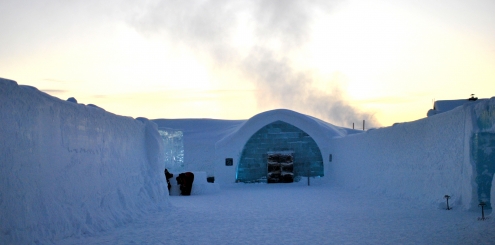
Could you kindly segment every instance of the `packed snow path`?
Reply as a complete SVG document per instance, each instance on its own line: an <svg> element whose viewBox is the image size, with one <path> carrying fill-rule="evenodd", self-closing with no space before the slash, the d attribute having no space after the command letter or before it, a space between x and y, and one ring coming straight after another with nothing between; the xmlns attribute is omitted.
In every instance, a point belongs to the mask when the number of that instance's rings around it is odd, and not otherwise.
<svg viewBox="0 0 495 245"><path fill-rule="evenodd" d="M481 212L459 210L455 208L449 211L438 208L416 207L412 201L392 200L384 197L346 191L337 187L331 188L321 185L308 186L303 181L293 184L237 184L222 188L221 192L215 194L192 196L170 196L171 207L167 211L155 213L122 227L92 236L66 239L56 244L493 244L495 237L495 223L492 217L485 221L478 221Z"/></svg>

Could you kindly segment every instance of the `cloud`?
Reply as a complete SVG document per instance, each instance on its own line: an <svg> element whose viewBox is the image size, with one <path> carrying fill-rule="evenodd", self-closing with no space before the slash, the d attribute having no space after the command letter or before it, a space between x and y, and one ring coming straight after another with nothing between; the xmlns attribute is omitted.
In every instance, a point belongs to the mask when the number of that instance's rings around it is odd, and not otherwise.
<svg viewBox="0 0 495 245"><path fill-rule="evenodd" d="M63 94L69 92L66 90L50 89L44 89L40 91L50 94Z"/></svg>
<svg viewBox="0 0 495 245"><path fill-rule="evenodd" d="M372 114L362 112L345 100L345 92L337 85L324 92L317 88L311 71L300 70L293 66L291 55L302 49L311 37L311 26L319 13L330 13L340 1L319 1L278 0L266 1L260 0L246 1L216 0L194 1L179 1L171 0L143 6L128 16L128 23L145 35L163 34L176 45L181 45L207 56L214 66L237 71L241 79L245 79L256 85L258 106L262 108L269 105L293 109L308 114L314 115L339 125L347 125L351 122L366 119L373 127L378 125ZM236 41L239 35L249 44L239 45Z"/></svg>
<svg viewBox="0 0 495 245"><path fill-rule="evenodd" d="M56 79L46 78L47 79L43 79L43 81L51 82L60 83L69 83L71 82Z"/></svg>
<svg viewBox="0 0 495 245"><path fill-rule="evenodd" d="M234 97L238 98L250 93L255 93L259 91L253 90L213 90L191 89L178 89L176 90L169 90L150 92L140 92L120 93L116 93L109 95L94 95L89 97L96 99L100 99L111 98L117 100L129 100L143 98L151 99L151 100L159 102L160 101L168 101L172 100L181 102L194 100L199 101L218 101L220 97L226 98L227 97Z"/></svg>
<svg viewBox="0 0 495 245"><path fill-rule="evenodd" d="M417 101L417 98L412 96L406 96L402 97L396 96L388 96L386 97L373 98L369 99L359 100L360 103L373 104L393 104L395 105L401 103L408 103L412 102Z"/></svg>
<svg viewBox="0 0 495 245"><path fill-rule="evenodd" d="M107 98L112 96L100 94L98 95L93 95L90 97L94 98L101 99Z"/></svg>

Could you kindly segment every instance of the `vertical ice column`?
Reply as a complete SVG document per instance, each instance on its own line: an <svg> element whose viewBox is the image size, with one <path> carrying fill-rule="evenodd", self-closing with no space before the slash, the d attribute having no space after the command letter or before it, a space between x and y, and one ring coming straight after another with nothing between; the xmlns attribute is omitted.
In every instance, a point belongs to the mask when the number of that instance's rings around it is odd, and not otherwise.
<svg viewBox="0 0 495 245"><path fill-rule="evenodd" d="M159 129L159 132L164 144L165 155L164 153L165 168L169 169L170 172L181 172L185 171L184 160L183 132L178 130L168 129Z"/></svg>
<svg viewBox="0 0 495 245"><path fill-rule="evenodd" d="M487 208L490 208L494 206L490 203L490 196L492 185L492 181L495 170L495 133L475 133L472 140L473 144L472 150L473 148L473 159L476 165L476 178L475 180L478 187L477 191L478 193L478 198L480 202L484 202L487 204Z"/></svg>
<svg viewBox="0 0 495 245"><path fill-rule="evenodd" d="M487 208L493 208L493 203L491 203L492 184L495 171L495 96L489 100L475 105L474 114L476 120L474 133L471 140L471 155L476 171L475 176L475 180L477 187L478 201L487 203Z"/></svg>

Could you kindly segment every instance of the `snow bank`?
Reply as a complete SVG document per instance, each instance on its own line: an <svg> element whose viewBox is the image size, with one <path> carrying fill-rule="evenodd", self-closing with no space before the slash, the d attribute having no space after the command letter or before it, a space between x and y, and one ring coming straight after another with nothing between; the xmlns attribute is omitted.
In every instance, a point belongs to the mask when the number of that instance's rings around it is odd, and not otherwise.
<svg viewBox="0 0 495 245"><path fill-rule="evenodd" d="M0 78L0 244L7 244L45 243L66 237L97 232L121 225L150 210L163 208L168 203L168 192L163 174L162 143L155 124L145 119L136 120L112 114L100 109L57 99L28 86L19 86L13 81Z"/></svg>
<svg viewBox="0 0 495 245"><path fill-rule="evenodd" d="M334 140L330 143L330 151L334 155L326 176L332 176L339 184L376 193L382 193L400 198L410 199L413 203L437 205L444 201L444 194L452 197L450 204L461 205L465 208L476 208L478 203L478 189L476 167L482 163L474 161L472 155L472 138L475 133L481 130L478 126L480 115L495 117L495 98L490 100L470 103L447 112L416 121L397 124L391 127L370 130L363 134L357 134ZM495 119L484 124L483 130L493 132ZM492 109L487 109L490 104Z"/></svg>

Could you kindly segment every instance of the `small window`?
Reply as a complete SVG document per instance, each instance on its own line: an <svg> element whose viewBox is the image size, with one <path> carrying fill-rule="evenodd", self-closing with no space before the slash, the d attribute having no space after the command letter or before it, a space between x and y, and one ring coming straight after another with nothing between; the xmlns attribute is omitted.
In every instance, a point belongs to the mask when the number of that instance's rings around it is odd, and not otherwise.
<svg viewBox="0 0 495 245"><path fill-rule="evenodd" d="M332 154L329 154L329 162L332 162Z"/></svg>
<svg viewBox="0 0 495 245"><path fill-rule="evenodd" d="M225 165L228 166L233 166L233 158L226 158L225 161Z"/></svg>

